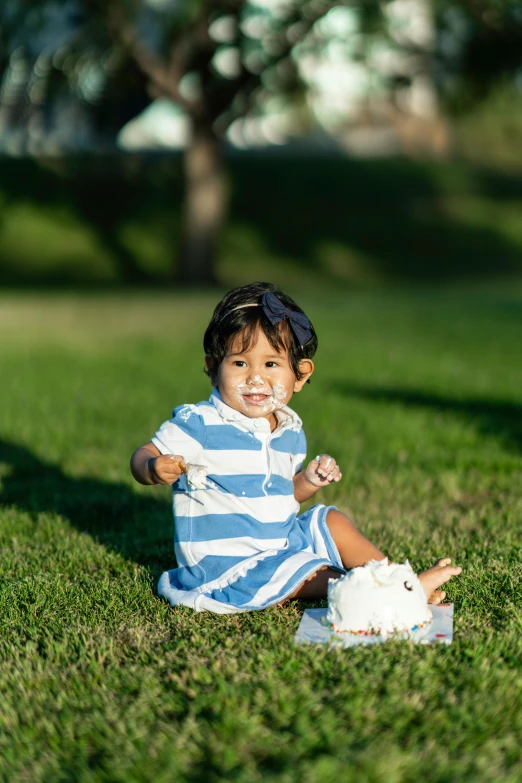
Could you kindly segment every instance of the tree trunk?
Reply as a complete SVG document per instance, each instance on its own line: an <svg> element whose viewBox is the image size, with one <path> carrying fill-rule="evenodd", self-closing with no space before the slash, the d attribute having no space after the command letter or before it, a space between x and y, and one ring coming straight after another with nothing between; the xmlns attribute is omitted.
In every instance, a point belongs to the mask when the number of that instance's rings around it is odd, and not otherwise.
<svg viewBox="0 0 522 783"><path fill-rule="evenodd" d="M194 122L191 141L184 154L184 197L182 231L181 263L177 277L183 284L215 285L217 281L216 266L219 240L228 205L228 191L223 162L222 146L210 127Z"/></svg>

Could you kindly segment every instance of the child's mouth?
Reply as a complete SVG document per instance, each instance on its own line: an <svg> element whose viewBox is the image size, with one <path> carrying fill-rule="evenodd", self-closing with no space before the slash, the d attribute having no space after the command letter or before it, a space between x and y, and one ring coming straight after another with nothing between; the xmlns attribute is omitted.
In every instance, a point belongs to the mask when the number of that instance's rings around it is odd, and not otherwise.
<svg viewBox="0 0 522 783"><path fill-rule="evenodd" d="M243 396L249 404L257 405L261 405L272 397L268 394L245 394Z"/></svg>

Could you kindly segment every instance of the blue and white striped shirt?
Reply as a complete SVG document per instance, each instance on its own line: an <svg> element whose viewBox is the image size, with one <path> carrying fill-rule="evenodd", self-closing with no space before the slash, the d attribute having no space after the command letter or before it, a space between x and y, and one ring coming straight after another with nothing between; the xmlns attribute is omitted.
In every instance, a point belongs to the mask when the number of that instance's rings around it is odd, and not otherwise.
<svg viewBox="0 0 522 783"><path fill-rule="evenodd" d="M325 565L343 570L340 558L326 523L327 506L315 506L299 518L299 505L294 496L293 476L301 469L306 453L306 441L300 418L287 405L277 412L278 426L272 433L267 418L249 418L225 404L215 389L208 402L180 406L174 410L173 417L162 425L152 440L161 454L181 454L188 463L204 465L208 473L206 486L203 490L191 487L184 474L173 486L173 506L175 521L175 551L178 567L163 574L157 590L173 604L182 604L197 609L224 613L260 609L280 602L316 571Z"/></svg>

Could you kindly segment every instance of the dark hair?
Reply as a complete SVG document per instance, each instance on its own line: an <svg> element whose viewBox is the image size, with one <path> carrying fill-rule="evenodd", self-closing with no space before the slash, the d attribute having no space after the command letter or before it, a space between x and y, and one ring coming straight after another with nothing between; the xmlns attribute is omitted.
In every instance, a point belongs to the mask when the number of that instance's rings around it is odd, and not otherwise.
<svg viewBox="0 0 522 783"><path fill-rule="evenodd" d="M226 294L216 307L205 333L203 343L209 366L204 372L212 378L216 375L219 366L223 360L232 341L241 334L241 351L249 351L258 329L262 329L272 347L279 352L287 350L291 367L298 381L304 376L299 369L299 361L304 358L312 358L316 353L318 341L314 328L310 323L312 336L304 346L300 345L286 318L273 326L260 307L245 307L244 305L258 305L264 293L268 291L276 295L284 306L293 311L304 312L292 299L271 283L257 282L233 289Z"/></svg>

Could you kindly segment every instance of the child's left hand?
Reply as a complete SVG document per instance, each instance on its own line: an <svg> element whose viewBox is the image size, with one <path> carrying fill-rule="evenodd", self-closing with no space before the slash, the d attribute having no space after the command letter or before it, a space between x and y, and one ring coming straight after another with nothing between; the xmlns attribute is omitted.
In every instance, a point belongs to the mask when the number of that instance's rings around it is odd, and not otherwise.
<svg viewBox="0 0 522 783"><path fill-rule="evenodd" d="M319 488L326 486L331 483L340 481L342 477L339 467L333 457L326 454L318 455L318 456L309 463L304 472L305 477L309 483Z"/></svg>

